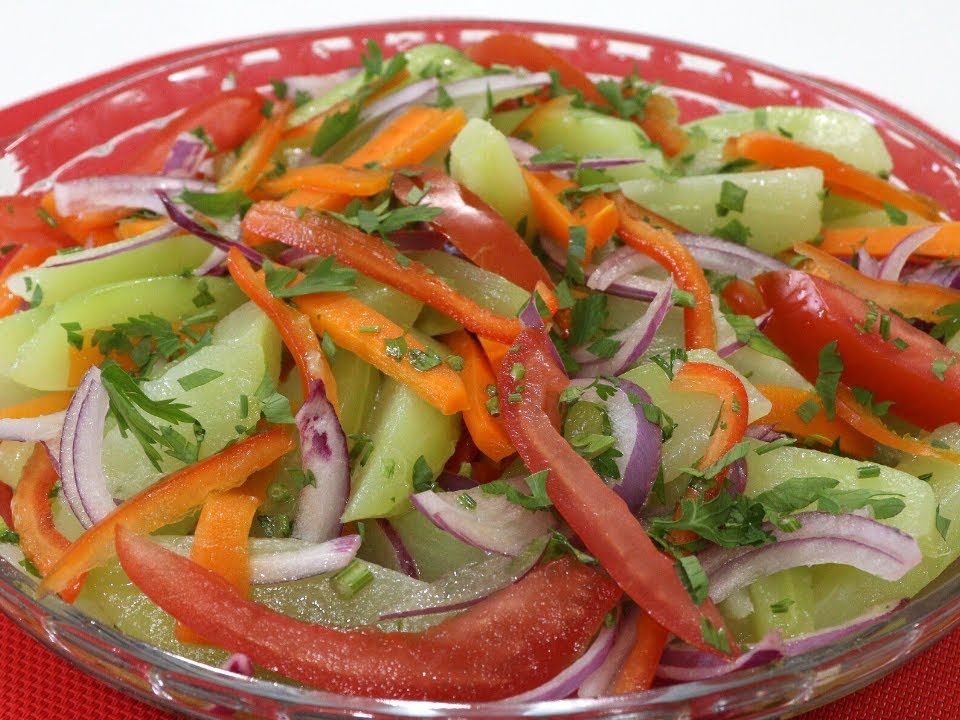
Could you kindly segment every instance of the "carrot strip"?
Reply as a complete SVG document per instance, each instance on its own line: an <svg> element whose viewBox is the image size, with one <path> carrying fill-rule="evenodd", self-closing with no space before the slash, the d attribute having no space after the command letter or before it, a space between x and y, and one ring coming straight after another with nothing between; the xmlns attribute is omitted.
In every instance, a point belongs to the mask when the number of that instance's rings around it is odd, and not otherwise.
<svg viewBox="0 0 960 720"><path fill-rule="evenodd" d="M114 230L116 239L121 240L126 240L157 229L170 221L164 218L155 219L131 218L122 220L118 222Z"/></svg>
<svg viewBox="0 0 960 720"><path fill-rule="evenodd" d="M44 577L48 575L70 546L70 541L55 527L52 514L50 496L59 477L43 444L37 443L31 456L24 467L20 480L11 500L11 511L14 527L20 538L20 544L24 554ZM83 575L78 574L62 587L62 596L68 602L72 602L79 592L83 582Z"/></svg>
<svg viewBox="0 0 960 720"><path fill-rule="evenodd" d="M647 135L650 140L660 146L664 153L669 157L674 157L683 151L690 140L677 122L679 113L676 103L670 98L654 92L650 96L645 104L643 118L635 121Z"/></svg>
<svg viewBox="0 0 960 720"><path fill-rule="evenodd" d="M479 344L467 333L461 330L444 336L440 339L455 353L463 357L463 369L460 374L469 398L470 407L463 411L463 419L471 438L478 449L494 461L499 461L516 452L499 418L492 416L485 406L490 397L488 388L496 386L496 378L484 353Z"/></svg>
<svg viewBox="0 0 960 720"><path fill-rule="evenodd" d="M274 107L270 118L266 119L259 130L251 137L236 162L218 182L218 189L222 191L239 190L248 191L252 189L265 168L282 137L290 105L286 103L277 103Z"/></svg>
<svg viewBox="0 0 960 720"><path fill-rule="evenodd" d="M328 118L340 113L342 113L349 109L351 103L347 100L342 100L314 117L310 120L285 131L282 139L285 143L300 140L306 137L310 137L314 136Z"/></svg>
<svg viewBox="0 0 960 720"><path fill-rule="evenodd" d="M615 695L639 692L649 689L652 685L669 633L646 612L641 609L636 622L636 638L631 650L613 683L611 691Z"/></svg>
<svg viewBox="0 0 960 720"><path fill-rule="evenodd" d="M339 410L336 380L309 320L304 314L271 294L267 289L262 272L255 272L237 248L232 248L227 261L228 270L240 289L272 320L298 368L304 396L308 395L311 382L316 379L323 381L327 399Z"/></svg>
<svg viewBox="0 0 960 720"><path fill-rule="evenodd" d="M66 409L74 394L70 391L55 391L40 396L36 398L0 409L0 418L9 419L28 418L55 413Z"/></svg>
<svg viewBox="0 0 960 720"><path fill-rule="evenodd" d="M587 237L585 260L589 260L594 250L604 245L610 238L616 229L618 220L618 214L615 206L608 198L598 195L587 197L579 207L572 211L559 200L558 195L564 190L577 187L576 183L546 172L535 173L522 168L523 176L529 192L534 214L538 222L548 233L565 247L569 244L569 227L576 225L586 227Z"/></svg>
<svg viewBox="0 0 960 720"><path fill-rule="evenodd" d="M846 454L863 459L873 457L875 450L875 443L870 438L841 421L827 419L824 413L818 411L809 422L805 422L797 413L800 406L812 401L822 410L822 404L817 393L783 385L757 384L757 389L772 403L772 410L759 421L765 423L772 423L777 431L791 434L802 440L814 440L821 444L829 447L838 442L841 451Z"/></svg>
<svg viewBox="0 0 960 720"><path fill-rule="evenodd" d="M367 197L385 191L389 186L392 173L382 169L370 169L356 168L335 164L319 164L289 170L277 178L261 182L259 187L266 193L278 195L306 188L311 190L346 195L353 197Z"/></svg>
<svg viewBox="0 0 960 720"><path fill-rule="evenodd" d="M857 402L849 388L843 385L838 388L836 400L837 415L858 432L882 444L909 454L940 459L955 463L960 463L960 454L951 450L938 448L921 440L896 434L884 425L882 421Z"/></svg>
<svg viewBox="0 0 960 720"><path fill-rule="evenodd" d="M403 337L408 349L422 351L427 348L414 338L406 335L404 329L376 311L350 296L340 293L323 293L293 298L295 305L308 316L317 333L328 333L336 345L353 353L399 382L408 386L419 396L446 415L466 410L470 404L465 386L459 375L444 363L425 371L416 370L408 354L398 358L389 355L386 341ZM376 332L362 332L361 327L365 330L376 328Z"/></svg>
<svg viewBox="0 0 960 720"><path fill-rule="evenodd" d="M477 337L480 344L490 363L492 369L495 371L500 367L507 352L509 351L510 345L487 339L482 337Z"/></svg>
<svg viewBox="0 0 960 720"><path fill-rule="evenodd" d="M422 163L451 142L467 122L466 114L459 108L454 107L446 109L414 106L410 108L382 130L348 158L344 164L353 167L361 167L367 163L378 162L382 167L393 168Z"/></svg>
<svg viewBox="0 0 960 720"><path fill-rule="evenodd" d="M679 287L694 295L694 307L684 307L684 328L686 348L716 348L716 329L710 288L702 269L690 253L668 229L654 227L644 220L644 210L625 197L622 193L616 193L613 198L620 215L618 233L624 242L639 252L650 257L669 271Z"/></svg>
<svg viewBox="0 0 960 720"><path fill-rule="evenodd" d="M20 308L24 301L21 297L11 292L7 286L6 281L17 272L39 265L46 259L56 253L56 246L44 244L35 244L33 245L24 245L15 250L0 272L0 317L8 316Z"/></svg>
<svg viewBox="0 0 960 720"><path fill-rule="evenodd" d="M930 225L896 225L888 227L824 228L821 233L823 241L819 246L822 251L838 256L853 256L861 246L874 257L886 257L898 243L908 236ZM939 225L940 230L916 251L916 255L931 258L953 259L960 256L960 222L947 222Z"/></svg>
<svg viewBox="0 0 960 720"><path fill-rule="evenodd" d="M118 208L69 216L62 216L57 212L55 200L52 193L48 193L41 198L40 206L52 217L56 220L57 226L78 244L86 244L91 234L95 231L105 229L113 229L117 222L131 214L132 210L124 208Z"/></svg>
<svg viewBox="0 0 960 720"><path fill-rule="evenodd" d="M342 210L350 198L340 194L317 190L310 188L304 188L291 192L280 200L284 205L296 209L301 207L316 210L332 210L337 211ZM244 238L248 236L245 231ZM264 242L261 238L258 242Z"/></svg>
<svg viewBox="0 0 960 720"><path fill-rule="evenodd" d="M474 333L510 344L522 328L517 318L500 316L459 293L421 263L403 257L380 239L371 236L328 215L310 212L300 214L280 203L266 201L255 204L242 220L244 229L263 237L325 256L335 256L339 262L356 269L369 277L390 285L446 314Z"/></svg>
<svg viewBox="0 0 960 720"><path fill-rule="evenodd" d="M778 168L815 167L823 171L825 186L840 194L851 193L857 198L878 206L888 203L902 210L909 210L931 220L940 220L940 210L932 200L921 195L903 190L878 177L843 162L830 153L810 147L773 133L758 130L728 139L724 152L728 159L744 158Z"/></svg>
<svg viewBox="0 0 960 720"><path fill-rule="evenodd" d="M883 280L867 277L854 268L820 249L806 243L797 243L793 249L810 260L812 274L823 276L861 298L871 300L884 308L895 310L907 317L918 318L931 322L939 322L944 318L936 311L943 307L960 301L960 292L952 289L926 283L911 283L907 285L894 281Z"/></svg>
<svg viewBox="0 0 960 720"><path fill-rule="evenodd" d="M275 428L246 439L228 447L218 453L171 474L127 501L101 521L90 528L70 546L42 582L38 590L40 596L54 592L61 593L72 584L77 577L113 557L115 530L121 525L136 533L145 534L181 519L191 510L202 505L209 493L225 491L241 485L250 475L268 466L296 446L285 429Z"/></svg>

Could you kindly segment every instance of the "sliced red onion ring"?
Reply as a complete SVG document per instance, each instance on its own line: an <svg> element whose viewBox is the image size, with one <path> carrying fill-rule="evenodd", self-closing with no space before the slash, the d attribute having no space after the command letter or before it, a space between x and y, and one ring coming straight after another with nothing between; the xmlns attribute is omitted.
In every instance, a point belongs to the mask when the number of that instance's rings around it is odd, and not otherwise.
<svg viewBox="0 0 960 720"><path fill-rule="evenodd" d="M637 622L640 616L640 609L636 606L631 606L622 616L616 627L616 636L610 649L602 663L582 683L577 692L579 698L595 698L607 696L613 683L636 642Z"/></svg>
<svg viewBox="0 0 960 720"><path fill-rule="evenodd" d="M960 290L960 265L949 263L937 262L917 267L901 278L904 282L909 283L922 282Z"/></svg>
<svg viewBox="0 0 960 720"><path fill-rule="evenodd" d="M41 267L60 267L85 263L110 257L138 249L161 241L171 236L178 231L177 225L170 223L127 240L60 255L55 255L49 258L43 263Z"/></svg>
<svg viewBox="0 0 960 720"><path fill-rule="evenodd" d="M428 491L412 495L410 499L415 508L435 525L465 543L485 551L510 556L518 556L535 539L544 535L557 525L552 511L530 511L508 500L505 496L488 494L479 489L460 492L438 492ZM470 508L463 505L459 499L466 494L473 500ZM514 482L521 491L526 486L521 479Z"/></svg>
<svg viewBox="0 0 960 720"><path fill-rule="evenodd" d="M93 365L85 374L66 411L60 445L59 459L62 486L64 494L74 513L85 528L97 523L116 509L116 504L108 489L102 462L103 439L106 416L109 408L109 397L100 379L100 369Z"/></svg>
<svg viewBox="0 0 960 720"><path fill-rule="evenodd" d="M940 231L941 225L932 225L920 229L903 238L879 264L879 271L877 275L878 279L898 281L908 259Z"/></svg>
<svg viewBox="0 0 960 720"><path fill-rule="evenodd" d="M318 257L314 254L296 247L288 247L275 257L277 262L284 265L294 267L302 267L303 264Z"/></svg>
<svg viewBox="0 0 960 720"><path fill-rule="evenodd" d="M726 489L731 495L736 496L742 495L746 489L748 478L748 471L745 459L741 458L730 465L725 485Z"/></svg>
<svg viewBox="0 0 960 720"><path fill-rule="evenodd" d="M631 325L612 335L610 339L621 342L619 349L612 358L599 360L586 348L579 348L573 351L573 357L582 364L576 376L582 378L619 375L637 361L649 347L672 305L673 280L668 278L641 317Z"/></svg>
<svg viewBox="0 0 960 720"><path fill-rule="evenodd" d="M505 699L499 702L530 702L562 699L570 696L601 667L611 651L617 636L617 624L602 627L593 643L579 658L559 674L539 687Z"/></svg>
<svg viewBox="0 0 960 720"><path fill-rule="evenodd" d="M717 355L722 358L726 358L747 345L739 340L735 340L717 350ZM772 315L772 311L769 310L753 319L758 329L762 330L764 326L768 323Z"/></svg>
<svg viewBox="0 0 960 720"><path fill-rule="evenodd" d="M537 162L528 161L524 164L529 169L536 172L569 172L581 168L603 169L645 163L645 158L584 158L575 161Z"/></svg>
<svg viewBox="0 0 960 720"><path fill-rule="evenodd" d="M483 95L488 92L497 93L512 90L520 90L548 85L552 82L549 73L542 72L534 73L504 73L465 79L448 84L444 86L447 93L454 98L466 97Z"/></svg>
<svg viewBox="0 0 960 720"><path fill-rule="evenodd" d="M535 299L532 295L531 297L520 312L518 318L525 327L541 330L545 328L545 324L537 306Z"/></svg>
<svg viewBox="0 0 960 720"><path fill-rule="evenodd" d="M119 208L142 208L163 214L164 208L157 198L157 192L177 193L187 190L195 192L215 192L217 187L205 181L156 175L114 175L116 176L93 177L55 183L53 193L57 213L64 216Z"/></svg>
<svg viewBox="0 0 960 720"><path fill-rule="evenodd" d="M198 137L190 133L182 133L176 138L160 173L165 176L190 178L197 174L207 154L207 145Z"/></svg>
<svg viewBox="0 0 960 720"><path fill-rule="evenodd" d="M781 433L775 431L773 424L765 423L758 423L748 427L744 435L764 442L772 442L785 436Z"/></svg>
<svg viewBox="0 0 960 720"><path fill-rule="evenodd" d="M376 521L379 528L383 532L393 551L396 563L401 572L412 578L419 579L419 571L416 564L399 535L387 519L379 518Z"/></svg>
<svg viewBox="0 0 960 720"><path fill-rule="evenodd" d="M176 205L165 191L159 190L156 194L161 204L161 211L165 211L172 221L188 232L206 241L215 247L225 252L229 252L231 248L236 248L258 269L266 258L262 254L242 243L227 238L211 230L192 218Z"/></svg>
<svg viewBox="0 0 960 720"><path fill-rule="evenodd" d="M887 580L897 580L922 560L922 554L915 539L902 531L864 516L853 514L836 515L822 512L805 512L795 516L802 526L795 532L785 532L777 528L769 527L777 542L760 547L730 548L713 547L699 554L701 563L710 580L710 596L716 602L721 602L732 592L770 574L795 567L834 563L849 565Z"/></svg>
<svg viewBox="0 0 960 720"><path fill-rule="evenodd" d="M880 273L880 262L873 257L866 249L862 246L857 249L857 269L864 276L872 278L878 278Z"/></svg>
<svg viewBox="0 0 960 720"><path fill-rule="evenodd" d="M214 246L210 252L206 259L193 271L193 275L199 277L214 274L222 268L229 253Z"/></svg>
<svg viewBox="0 0 960 720"><path fill-rule="evenodd" d="M401 88L385 96L366 106L360 113L360 122L362 123L385 116L397 109L421 101L427 101L429 94L439 86L439 80L435 78L424 79Z"/></svg>
<svg viewBox="0 0 960 720"><path fill-rule="evenodd" d="M440 473L437 479L438 485L447 491L459 491L470 490L477 487L478 483L471 478L463 475L445 471Z"/></svg>
<svg viewBox="0 0 960 720"><path fill-rule="evenodd" d="M711 679L741 670L762 666L780 659L786 655L785 649L780 632L776 630L767 634L762 640L732 661L685 645L668 645L665 649L656 672L656 678L673 682L691 682Z"/></svg>
<svg viewBox="0 0 960 720"><path fill-rule="evenodd" d="M627 275L631 275L656 264L653 260L627 246L622 246L612 253L591 272L587 284L589 288L600 291L605 291L616 281Z"/></svg>
<svg viewBox="0 0 960 720"><path fill-rule="evenodd" d="M350 488L349 454L346 437L332 405L326 397L324 384L319 380L313 380L307 398L295 417L300 439L303 471L315 481L315 485L306 485L299 495L297 512L293 528L293 537L312 542L321 542L337 536L341 526L341 517L348 499Z"/></svg>
<svg viewBox="0 0 960 720"><path fill-rule="evenodd" d="M908 600L904 599L880 606L844 624L827 628L811 633L794 637L783 642L787 655L793 656L819 649L874 625L908 604Z"/></svg>
<svg viewBox="0 0 960 720"><path fill-rule="evenodd" d="M381 614L380 620L392 620L457 611L473 605L493 593L514 583L527 574L539 561L547 545L547 538L543 537L532 542L516 557L496 555L466 565L443 576L408 597L402 605L389 612Z"/></svg>
<svg viewBox="0 0 960 720"><path fill-rule="evenodd" d="M736 276L742 279L749 280L763 272L787 269L787 265L773 257L743 245L711 236L682 233L677 233L676 238L689 249L699 264L705 268Z"/></svg>
<svg viewBox="0 0 960 720"><path fill-rule="evenodd" d="M514 137L510 136L507 141L516 160L520 163L526 163L532 157L539 153L540 149L530 143Z"/></svg>
<svg viewBox="0 0 960 720"><path fill-rule="evenodd" d="M0 440L10 440L22 442L45 442L53 440L60 436L64 422L66 411L62 411L46 415L28 418L22 418L0 419Z"/></svg>
<svg viewBox="0 0 960 720"><path fill-rule="evenodd" d="M318 544L312 544L302 548L263 555L251 555L250 560L251 582L258 585L282 583L312 577L344 568L353 560L361 544L361 539L359 535L354 534L335 538Z"/></svg>

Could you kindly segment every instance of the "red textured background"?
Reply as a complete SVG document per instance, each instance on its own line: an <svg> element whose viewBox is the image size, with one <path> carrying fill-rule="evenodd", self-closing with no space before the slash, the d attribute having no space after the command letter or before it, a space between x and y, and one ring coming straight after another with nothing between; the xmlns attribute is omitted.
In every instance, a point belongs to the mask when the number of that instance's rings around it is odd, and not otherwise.
<svg viewBox="0 0 960 720"><path fill-rule="evenodd" d="M0 613L0 720L176 720L177 716L137 701L89 677L27 636ZM960 629L902 668L870 686L833 704L802 716L802 720L960 720ZM0 142L55 108L93 89L164 60L168 61L206 48L192 49L142 61L21 103L0 111ZM960 152L960 146L925 124L880 100L851 89L871 101L903 116Z"/></svg>

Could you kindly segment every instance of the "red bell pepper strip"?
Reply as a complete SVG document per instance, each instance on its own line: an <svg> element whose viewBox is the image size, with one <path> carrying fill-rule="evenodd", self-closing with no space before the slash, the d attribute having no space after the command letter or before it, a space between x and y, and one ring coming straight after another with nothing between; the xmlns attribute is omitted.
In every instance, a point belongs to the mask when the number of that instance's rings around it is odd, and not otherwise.
<svg viewBox="0 0 960 720"><path fill-rule="evenodd" d="M131 580L165 611L221 647L248 655L255 663L306 684L333 692L379 698L463 702L495 700L534 688L559 673L586 649L604 618L620 598L619 588L601 573L568 557L537 567L517 583L492 595L461 614L421 633L384 632L368 627L348 631L305 623L243 598L221 577L119 525L115 536L120 562Z"/></svg>
<svg viewBox="0 0 960 720"><path fill-rule="evenodd" d="M829 281L797 270L788 270L758 275L756 282L772 312L763 332L791 358L796 369L812 383L818 376L820 350L834 341L843 364L841 381L850 386L857 386L872 392L876 401L892 401L892 413L928 430L960 420L960 356L933 338L882 307L870 306L856 295Z"/></svg>
<svg viewBox="0 0 960 720"><path fill-rule="evenodd" d="M636 639L631 650L613 683L611 694L618 695L646 691L652 686L669 633L646 612L640 611L636 621Z"/></svg>
<svg viewBox="0 0 960 720"><path fill-rule="evenodd" d="M670 272L679 288L691 293L694 297L694 307L684 309L684 322L685 344L687 349L703 348L716 349L716 328L709 284L701 268L689 251L678 241L670 230L655 227L645 220L645 211L619 192L612 196L620 215L618 234L625 243L637 251L651 258Z"/></svg>
<svg viewBox="0 0 960 720"><path fill-rule="evenodd" d="M243 484L250 475L266 467L296 446L285 429L275 428L240 441L207 458L173 473L130 499L101 521L90 528L71 545L38 587L39 596L53 592L62 593L83 573L110 559L114 553L114 533L116 527L123 526L135 532L151 532L181 519L194 508L199 507L210 493L226 491Z"/></svg>
<svg viewBox="0 0 960 720"><path fill-rule="evenodd" d="M1 196L0 201L0 248L5 248L3 258L10 258L9 246L17 246L38 244L59 247L66 247L74 244L71 238L60 228L51 224L56 222L55 218L47 220L44 215L45 211L41 206L39 196Z"/></svg>
<svg viewBox="0 0 960 720"><path fill-rule="evenodd" d="M511 342L522 326L517 318L500 316L481 306L456 291L421 263L404 258L399 260L396 252L381 240L373 237L328 215L307 211L300 218L294 209L277 202L261 202L255 204L244 217L243 229L256 235L325 256L334 255L341 262L378 281L388 284L446 314L476 334L505 343Z"/></svg>
<svg viewBox="0 0 960 720"><path fill-rule="evenodd" d="M442 172L426 168L418 168L418 175L411 176L400 173L395 174L392 182L394 195L402 204L409 205L409 194L415 187L428 192L417 202L442 209L443 213L431 221L432 227L440 232L473 263L503 277L529 292L533 292L538 282L552 289L553 283L545 268L510 224L478 196Z"/></svg>
<svg viewBox="0 0 960 720"><path fill-rule="evenodd" d="M238 89L217 94L190 107L150 138L149 143L128 172L150 174L160 172L177 137L182 133L195 131L200 127L213 144L217 152L232 150L246 140L255 130L262 119L263 97L254 90Z"/></svg>
<svg viewBox="0 0 960 720"><path fill-rule="evenodd" d="M594 556L626 593L661 625L685 641L709 652L720 652L703 639L703 623L708 621L727 638L735 652L733 639L724 627L722 618L708 598L698 609L684 588L674 567L674 561L659 551L621 498L601 480L584 458L577 454L557 430L551 415L556 415L558 394L570 383L552 359L548 337L540 330L527 328L520 335L499 370L498 381L500 411L508 434L527 468L532 472L547 471L546 491L554 506ZM513 367L517 362L524 367L522 380L514 379Z"/></svg>
<svg viewBox="0 0 960 720"><path fill-rule="evenodd" d="M70 546L70 541L59 532L53 521L50 497L59 478L46 448L38 442L23 469L20 480L11 500L12 527L19 533L21 547L25 555L44 576L48 575ZM66 601L72 602L82 587L83 576L79 575L66 585L61 593Z"/></svg>
<svg viewBox="0 0 960 720"><path fill-rule="evenodd" d="M3 482L0 482L0 517L9 529L14 529L14 524L11 506L11 502L13 495L13 488Z"/></svg>
<svg viewBox="0 0 960 720"><path fill-rule="evenodd" d="M755 318L766 312L767 307L760 293L752 283L738 278L735 278L726 284L720 293L721 297L734 313L745 315Z"/></svg>

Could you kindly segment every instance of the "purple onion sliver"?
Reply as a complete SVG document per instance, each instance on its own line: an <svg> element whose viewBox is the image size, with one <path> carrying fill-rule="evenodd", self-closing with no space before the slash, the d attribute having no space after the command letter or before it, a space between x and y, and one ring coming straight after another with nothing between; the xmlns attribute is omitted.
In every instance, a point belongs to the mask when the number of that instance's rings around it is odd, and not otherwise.
<svg viewBox="0 0 960 720"><path fill-rule="evenodd" d="M471 478L463 475L445 471L440 473L437 479L438 485L447 491L461 491L470 490L477 487L477 482Z"/></svg>
<svg viewBox="0 0 960 720"><path fill-rule="evenodd" d="M943 228L939 225L932 225L920 229L903 238L879 264L878 278L884 280L898 281L907 260Z"/></svg>
<svg viewBox="0 0 960 720"><path fill-rule="evenodd" d="M775 630L767 635L758 643L732 661L693 648L669 646L665 649L656 673L658 679L674 682L691 682L705 680L723 676L736 671L762 666L783 658L786 653L779 631Z"/></svg>
<svg viewBox="0 0 960 720"><path fill-rule="evenodd" d="M735 497L743 494L746 488L748 479L748 467L744 458L741 458L730 465L725 485L727 491L731 495Z"/></svg>
<svg viewBox="0 0 960 720"><path fill-rule="evenodd" d="M28 418L8 418L0 419L0 440L9 440L21 442L49 442L61 436L65 415L65 410L47 415Z"/></svg>
<svg viewBox="0 0 960 720"><path fill-rule="evenodd" d="M716 354L720 357L725 359L741 348L745 347L745 344L739 341L735 341L718 349Z"/></svg>
<svg viewBox="0 0 960 720"><path fill-rule="evenodd" d="M539 148L527 142L509 135L506 139L515 158L521 164L525 163L532 157L540 152Z"/></svg>
<svg viewBox="0 0 960 720"><path fill-rule="evenodd" d="M228 252L233 248L237 248L256 268L260 268L266 258L262 254L242 243L228 239L217 233L210 230L189 216L174 203L165 191L156 191L162 206L172 221L188 232L206 241L218 249Z"/></svg>
<svg viewBox="0 0 960 720"><path fill-rule="evenodd" d="M91 382L79 412L78 423L72 445L72 469L82 505L87 516L95 525L116 509L116 503L108 489L103 467L103 441L106 417L109 409L109 396L100 379L100 369L94 365L87 372L92 378Z"/></svg>
<svg viewBox="0 0 960 720"><path fill-rule="evenodd" d="M303 579L339 570L345 567L354 559L361 543L360 535L353 534L335 538L316 544L311 544L299 549L252 556L250 560L251 582L256 585L275 584Z"/></svg>
<svg viewBox="0 0 960 720"><path fill-rule="evenodd" d="M614 461L620 471L621 480L613 489L624 501L633 513L646 503L659 471L662 457L662 432L659 426L647 419L642 407L652 402L648 393L642 388L628 380L620 378L618 390L605 403L612 431L617 440L617 448L623 454ZM640 400L635 405L634 398Z"/></svg>
<svg viewBox="0 0 960 720"><path fill-rule="evenodd" d="M173 235L177 230L177 226L171 222L165 225L135 237L127 241L122 241L62 255L54 255L43 263L43 267L61 267L99 260L135 250L161 241Z"/></svg>
<svg viewBox="0 0 960 720"><path fill-rule="evenodd" d="M901 609L908 604L908 600L904 599L885 605L842 625L831 627L812 633L788 639L784 643L786 654L790 656L798 655L824 647L876 624Z"/></svg>
<svg viewBox="0 0 960 720"><path fill-rule="evenodd" d="M525 327L542 330L545 329L545 323L538 309L535 296L532 295L519 314L518 318Z"/></svg>
<svg viewBox="0 0 960 720"><path fill-rule="evenodd" d="M207 154L208 149L206 143L198 137L190 133L181 133L174 141L160 174L173 177L192 177L197 174Z"/></svg>
<svg viewBox="0 0 960 720"><path fill-rule="evenodd" d="M765 442L772 442L785 436L775 431L773 424L767 423L759 423L754 425L749 426L745 432L745 436Z"/></svg>
<svg viewBox="0 0 960 720"><path fill-rule="evenodd" d="M419 608L382 614L379 618L380 621L396 620L429 615L461 611L469 608L481 601L484 598L477 598L456 603L425 608Z"/></svg>
<svg viewBox="0 0 960 720"><path fill-rule="evenodd" d="M587 677L579 687L577 694L579 698L594 698L606 696L609 692L610 688L634 646L636 640L637 622L640 616L640 609L636 606L631 606L623 615L617 624L616 635L613 644L605 659L592 674Z"/></svg>
<svg viewBox="0 0 960 720"><path fill-rule="evenodd" d="M82 406L91 385L93 377L88 371L81 380L66 410L61 436L58 457L58 464L60 469L61 485L64 496L77 519L85 529L92 526L92 522L84 509L74 471L73 454L73 445L78 426Z"/></svg>
<svg viewBox="0 0 960 720"><path fill-rule="evenodd" d="M197 192L215 192L215 186L205 181L156 175L117 175L104 177L93 177L56 183L53 192L57 213L64 216L118 208L140 208L162 213L164 209L157 197L158 193L181 192L185 190Z"/></svg>
<svg viewBox="0 0 960 720"><path fill-rule="evenodd" d="M863 275L870 278L878 278L880 273L880 262L874 258L862 245L857 251L856 258L858 271Z"/></svg>
<svg viewBox="0 0 960 720"><path fill-rule="evenodd" d="M199 277L215 274L223 268L227 257L228 253L216 247L213 247L205 260L193 271L193 275Z"/></svg>
<svg viewBox="0 0 960 720"><path fill-rule="evenodd" d="M596 169L612 168L645 163L645 158L584 158L579 160L548 162L534 162L527 160L524 164L530 170L536 172L570 172L582 167Z"/></svg>
<svg viewBox="0 0 960 720"><path fill-rule="evenodd" d="M401 572L410 577L415 579L419 579L419 571L415 562L404 544L402 539L388 520L379 517L376 521L379 528L383 532L393 551L396 562Z"/></svg>

